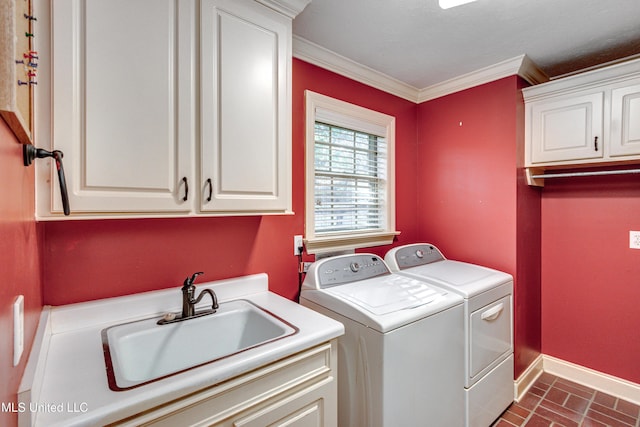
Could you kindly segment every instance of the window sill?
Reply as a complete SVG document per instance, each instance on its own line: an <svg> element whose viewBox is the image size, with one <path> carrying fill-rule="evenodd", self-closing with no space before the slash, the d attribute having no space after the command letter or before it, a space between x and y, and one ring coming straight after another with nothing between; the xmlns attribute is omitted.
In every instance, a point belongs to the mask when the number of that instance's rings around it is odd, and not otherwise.
<svg viewBox="0 0 640 427"><path fill-rule="evenodd" d="M374 246L378 246L391 244L396 236L400 234L399 230L392 232L380 232L361 234L337 235L309 238L311 239L305 239L305 247L308 254L321 254L329 252L336 252Z"/></svg>

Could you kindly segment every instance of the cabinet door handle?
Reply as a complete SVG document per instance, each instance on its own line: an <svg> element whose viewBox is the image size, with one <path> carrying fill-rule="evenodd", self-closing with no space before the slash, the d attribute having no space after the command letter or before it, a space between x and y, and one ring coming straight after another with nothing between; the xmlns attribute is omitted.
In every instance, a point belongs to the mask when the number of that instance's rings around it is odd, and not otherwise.
<svg viewBox="0 0 640 427"><path fill-rule="evenodd" d="M184 182L185 188L185 194L182 200L185 201L189 200L188 199L188 195L189 189L187 177L183 177L182 180Z"/></svg>
<svg viewBox="0 0 640 427"><path fill-rule="evenodd" d="M209 194L208 195L207 200L209 203L212 199L212 182L211 178L208 178L206 182L208 186L209 190Z"/></svg>
<svg viewBox="0 0 640 427"><path fill-rule="evenodd" d="M595 151L598 151L598 136L595 136L594 141L594 145Z"/></svg>

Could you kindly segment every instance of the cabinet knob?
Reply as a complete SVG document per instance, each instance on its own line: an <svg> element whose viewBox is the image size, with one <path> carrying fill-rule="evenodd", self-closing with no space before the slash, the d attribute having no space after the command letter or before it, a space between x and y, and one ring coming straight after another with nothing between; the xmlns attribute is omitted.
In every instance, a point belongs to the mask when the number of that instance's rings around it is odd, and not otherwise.
<svg viewBox="0 0 640 427"><path fill-rule="evenodd" d="M598 136L595 136L594 141L594 145L595 151L598 151Z"/></svg>

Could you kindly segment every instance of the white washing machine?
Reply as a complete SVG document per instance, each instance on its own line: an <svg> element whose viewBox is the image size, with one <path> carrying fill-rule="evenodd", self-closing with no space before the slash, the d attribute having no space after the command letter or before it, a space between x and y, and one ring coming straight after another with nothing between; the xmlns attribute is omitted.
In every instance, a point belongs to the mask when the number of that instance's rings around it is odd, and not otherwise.
<svg viewBox="0 0 640 427"><path fill-rule="evenodd" d="M391 250L385 255L385 260L391 270L409 277L418 278L461 295L464 299L465 357L464 365L465 379L465 425L471 427L488 427L513 402L514 394L513 322L512 311L513 277L506 273L473 264L446 259L436 247L430 244L421 243L398 247Z"/></svg>
<svg viewBox="0 0 640 427"><path fill-rule="evenodd" d="M320 260L311 265L302 287L300 303L343 323L346 333L338 339L338 425L342 427L407 427L424 426L443 427L464 426L464 375L462 370L464 345L463 298L455 293L438 288L419 280L391 273L382 258L372 254L339 255Z"/></svg>

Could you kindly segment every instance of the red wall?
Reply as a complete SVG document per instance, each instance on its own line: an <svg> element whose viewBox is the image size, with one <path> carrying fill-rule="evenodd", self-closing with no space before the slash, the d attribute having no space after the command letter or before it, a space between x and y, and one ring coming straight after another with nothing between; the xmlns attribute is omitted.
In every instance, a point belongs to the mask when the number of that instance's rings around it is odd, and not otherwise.
<svg viewBox="0 0 640 427"><path fill-rule="evenodd" d="M286 216L168 219L64 221L42 223L45 239L43 256L45 277L44 300L46 304L57 305L169 287L178 287L187 275L196 271L205 271L203 279L208 281L260 272L269 273L271 290L289 298L297 296L297 259L292 253L292 235L303 234L304 214L304 90L308 89L392 115L397 117L397 228L402 231L399 242L413 242L416 236L416 206L414 177L416 169L416 109L415 104L355 82L301 61L293 60L293 207L296 214ZM375 253L384 254L386 248L377 248Z"/></svg>
<svg viewBox="0 0 640 427"><path fill-rule="evenodd" d="M40 275L39 241L33 214L34 210L34 167L27 168L22 165L22 145L17 142L4 120L0 119L0 255L2 259L0 263L0 402L4 404L16 403L16 394L26 363L36 330L42 303ZM12 305L18 295L23 295L25 299L25 345L21 361L17 367L13 367L13 328ZM17 426L17 413L6 411L0 411L0 426Z"/></svg>
<svg viewBox="0 0 640 427"><path fill-rule="evenodd" d="M636 177L590 181L549 183L541 192L525 185L521 168L523 131L521 80L511 77L417 105L298 60L293 60L293 205L295 216L168 219L69 221L41 223L45 303L55 305L176 286L191 272L205 270L203 281L267 271L273 291L293 299L297 291L296 259L291 252L291 236L304 233L304 89L308 89L397 116L397 227L402 233L393 245L424 241L438 245L447 256L504 270L515 276L515 314L516 378L541 352L640 383L637 364L639 311L631 305L638 300L639 251L628 250L628 230L640 230L640 188ZM26 294L28 304L39 305L38 246L32 218L32 172L20 166L18 146L3 126L0 142L3 151L0 166L4 198L0 203L0 225L2 232L2 253L13 254L11 265L2 264L0 278L23 285L0 287L1 323L10 322L8 306L18 292ZM13 397L21 370L2 366L3 401ZM1 334L2 361L11 350L10 336ZM388 247L371 248L372 252L383 255ZM27 329L33 332L36 320L32 314Z"/></svg>
<svg viewBox="0 0 640 427"><path fill-rule="evenodd" d="M539 191L529 188L523 180L522 155L524 117L520 90L524 82L514 76L420 104L418 116L418 146L419 170L416 178L418 182L418 212L421 238L439 247L448 258L484 265L511 273L514 277L515 376L519 376L540 352L540 282L539 278L540 248L540 200Z"/></svg>
<svg viewBox="0 0 640 427"><path fill-rule="evenodd" d="M640 175L626 176L546 180L542 201L542 248L543 302L542 307L543 353L640 384L640 250L629 248L629 230L640 230Z"/></svg>

